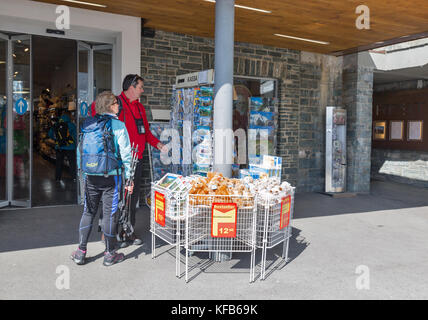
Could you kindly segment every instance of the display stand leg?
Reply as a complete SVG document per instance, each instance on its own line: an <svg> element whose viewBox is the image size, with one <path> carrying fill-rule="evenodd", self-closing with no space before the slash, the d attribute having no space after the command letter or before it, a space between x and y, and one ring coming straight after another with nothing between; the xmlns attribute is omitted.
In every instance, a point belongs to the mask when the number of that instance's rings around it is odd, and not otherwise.
<svg viewBox="0 0 428 320"><path fill-rule="evenodd" d="M283 249L283 258L284 258L286 263L288 262L288 258L289 244L291 235L289 234L290 232L290 227L287 227L287 231L286 236L287 238L284 244L285 253Z"/></svg>
<svg viewBox="0 0 428 320"><path fill-rule="evenodd" d="M261 280L264 280L265 278L266 259L267 251L266 244L266 240L263 240L262 253L261 270Z"/></svg>
<svg viewBox="0 0 428 320"><path fill-rule="evenodd" d="M261 280L264 280L265 278L266 259L267 253L267 247L268 227L269 219L270 201L267 201L265 208L264 228L263 233L263 239L262 252L261 271Z"/></svg>
<svg viewBox="0 0 428 320"><path fill-rule="evenodd" d="M153 232L152 235L152 259L156 258L155 257L155 247L156 249L155 244L155 236Z"/></svg>
<svg viewBox="0 0 428 320"><path fill-rule="evenodd" d="M251 257L250 274L250 283L254 282L255 274L255 256L256 252L255 245L251 253Z"/></svg>
<svg viewBox="0 0 428 320"><path fill-rule="evenodd" d="M188 281L188 249L186 249L186 265L185 280L187 284Z"/></svg>
<svg viewBox="0 0 428 320"><path fill-rule="evenodd" d="M180 242L181 238L180 237L180 229L181 223L179 219L177 220L177 224L176 243L176 277L180 278Z"/></svg>

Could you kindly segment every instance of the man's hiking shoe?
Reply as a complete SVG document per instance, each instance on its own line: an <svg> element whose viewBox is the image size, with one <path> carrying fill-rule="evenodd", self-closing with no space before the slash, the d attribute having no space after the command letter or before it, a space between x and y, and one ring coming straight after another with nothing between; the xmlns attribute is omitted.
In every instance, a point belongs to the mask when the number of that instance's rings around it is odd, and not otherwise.
<svg viewBox="0 0 428 320"><path fill-rule="evenodd" d="M71 258L77 265L81 265L85 264L85 261L86 251L83 251L78 248L78 249L71 254Z"/></svg>
<svg viewBox="0 0 428 320"><path fill-rule="evenodd" d="M125 248L129 246L129 243L126 241L121 241L120 243L119 241L119 246L121 249Z"/></svg>
<svg viewBox="0 0 428 320"><path fill-rule="evenodd" d="M143 241L134 234L136 233L134 233L128 238L129 242L133 245L137 245L138 246L143 244Z"/></svg>
<svg viewBox="0 0 428 320"><path fill-rule="evenodd" d="M118 253L114 252L112 253L106 252L104 255L104 260L103 265L106 266L110 266L114 264L122 262L124 259L125 261L125 257L123 253Z"/></svg>

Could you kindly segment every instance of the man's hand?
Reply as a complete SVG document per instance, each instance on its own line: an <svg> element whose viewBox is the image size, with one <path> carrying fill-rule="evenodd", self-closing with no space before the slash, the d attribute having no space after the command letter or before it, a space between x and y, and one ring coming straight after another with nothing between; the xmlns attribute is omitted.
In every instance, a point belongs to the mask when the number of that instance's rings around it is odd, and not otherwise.
<svg viewBox="0 0 428 320"><path fill-rule="evenodd" d="M157 148L163 153L168 153L168 151L169 151L167 146L160 142L157 144Z"/></svg>

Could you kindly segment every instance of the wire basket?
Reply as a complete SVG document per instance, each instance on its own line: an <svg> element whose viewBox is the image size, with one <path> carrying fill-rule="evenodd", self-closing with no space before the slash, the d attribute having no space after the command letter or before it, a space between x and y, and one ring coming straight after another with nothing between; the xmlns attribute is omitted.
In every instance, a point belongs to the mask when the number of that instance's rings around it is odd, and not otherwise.
<svg viewBox="0 0 428 320"><path fill-rule="evenodd" d="M156 185L152 183L151 202L151 232L155 235L171 245L175 245L178 243L184 246L185 224L185 213L187 192L171 191ZM156 202L163 202L164 211L160 215L156 213Z"/></svg>
<svg viewBox="0 0 428 320"><path fill-rule="evenodd" d="M196 195L189 195L187 216L186 237L186 249L197 251L216 252L247 252L253 250L255 230L255 202L253 196L247 197L242 196Z"/></svg>
<svg viewBox="0 0 428 320"><path fill-rule="evenodd" d="M286 262L288 262L288 253L292 227L291 222L293 217L295 188L293 186L289 192L283 192L275 196L261 197L258 198L257 207L257 233L256 246L262 249L261 266L261 280L264 280L266 276L266 271L267 249L271 248L281 243L283 243L282 259Z"/></svg>
<svg viewBox="0 0 428 320"><path fill-rule="evenodd" d="M186 282L188 278L188 255L189 251L196 252L211 252L215 253L222 252L251 252L250 282L253 279L256 225L256 204L254 196L216 195L198 195L188 194L185 234L186 264Z"/></svg>
<svg viewBox="0 0 428 320"><path fill-rule="evenodd" d="M257 202L257 213L256 236L256 244L257 248L263 248L263 241L266 241L266 248L271 248L286 240L291 223L294 206L294 192L295 188L293 188L287 192L285 191L278 194L267 197L258 197Z"/></svg>

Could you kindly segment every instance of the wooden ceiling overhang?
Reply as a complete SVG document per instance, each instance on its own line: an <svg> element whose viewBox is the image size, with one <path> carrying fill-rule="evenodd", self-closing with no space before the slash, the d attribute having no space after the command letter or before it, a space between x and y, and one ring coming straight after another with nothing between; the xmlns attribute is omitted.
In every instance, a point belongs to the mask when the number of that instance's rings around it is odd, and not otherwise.
<svg viewBox="0 0 428 320"><path fill-rule="evenodd" d="M290 0L235 0L235 4L271 11L266 13L239 8L235 8L235 41L334 55L339 55L376 48L391 44L428 37L428 0L306 0L302 1ZM83 0L107 6L102 8L56 0L36 0L40 2L65 5L86 9L144 18L145 27L166 31L213 38L215 25L215 4L204 0ZM357 19L367 11L357 13L357 7L363 4L369 9L369 29L357 28ZM323 44L275 36L277 34L325 42L329 44ZM363 20L366 26L368 20Z"/></svg>

